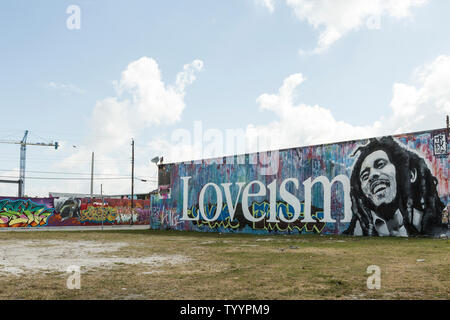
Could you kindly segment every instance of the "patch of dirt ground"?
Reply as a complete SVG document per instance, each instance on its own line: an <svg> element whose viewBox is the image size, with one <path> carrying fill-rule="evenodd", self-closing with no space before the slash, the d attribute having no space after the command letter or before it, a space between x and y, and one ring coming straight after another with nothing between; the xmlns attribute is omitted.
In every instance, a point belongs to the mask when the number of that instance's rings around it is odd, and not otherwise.
<svg viewBox="0 0 450 320"><path fill-rule="evenodd" d="M140 257L120 256L120 250L129 247L128 242L113 242L99 243L98 241L30 240L3 240L0 249L0 274L5 275L19 275L27 273L58 272L66 272L70 266L77 266L81 267L85 270L96 268L103 268L110 269L122 265L144 264L149 267L158 268L166 264L175 265L184 263L190 260L188 256L176 254L153 254L148 256ZM147 273L151 273L154 270L150 269Z"/></svg>

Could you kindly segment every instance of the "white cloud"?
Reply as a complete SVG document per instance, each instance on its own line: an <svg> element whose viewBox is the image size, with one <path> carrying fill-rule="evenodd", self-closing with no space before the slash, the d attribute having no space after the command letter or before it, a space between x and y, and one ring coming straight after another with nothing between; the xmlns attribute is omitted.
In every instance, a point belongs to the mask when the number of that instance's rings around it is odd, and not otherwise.
<svg viewBox="0 0 450 320"><path fill-rule="evenodd" d="M166 85L162 80L161 73L155 60L147 57L144 57L129 64L126 70L122 72L122 77L117 87L119 95L126 93L132 94L132 101L125 100L125 105L122 105L122 109L126 109L135 115L133 119L129 119L133 124L138 126L154 124L171 124L180 120L183 111L185 107L184 99L186 86L191 84L195 79L195 72L203 69L203 62L195 59L192 63L184 65L183 70L177 74L175 84L173 85Z"/></svg>
<svg viewBox="0 0 450 320"><path fill-rule="evenodd" d="M304 80L302 74L294 74L285 79L277 94L263 94L257 100L260 110L269 110L277 116L278 120L263 126L255 126L250 124L247 128L247 138L255 142L257 137L260 141L267 141L265 149L275 149L365 138L376 136L440 128L445 126L445 115L450 113L450 56L440 56L433 61L419 68L413 74L412 80L414 84L394 83L393 88L393 95L390 105L392 113L385 117L375 120L371 125L359 126L336 120L330 110L318 105L294 104L294 93Z"/></svg>
<svg viewBox="0 0 450 320"><path fill-rule="evenodd" d="M441 128L445 126L445 115L450 113L450 56L439 56L433 61L419 68L413 72L410 83L393 83L393 94L390 104L391 112L380 119L374 119L370 125L361 126L336 120L332 112L324 106L297 103L296 98L302 83L306 81L303 75L299 73L288 76L283 82L277 93L266 93L259 96L256 101L259 106L260 111L271 112L276 120L264 125L249 124L240 136L245 140L245 152L253 152L344 141L387 135ZM234 154L241 154L241 151L231 153L224 149L228 142L225 133L216 142L216 148L211 147L211 142L206 141L207 132L211 129L201 130L194 124L194 130L178 129L169 139L165 137L153 140L150 147L164 157L165 162L173 162L193 160L211 157L218 157ZM205 149L216 150L216 154L205 154Z"/></svg>
<svg viewBox="0 0 450 320"><path fill-rule="evenodd" d="M172 162L184 161L188 161L196 159L200 159L204 156L197 151L195 147L191 140L187 140L177 141L172 139L168 139L164 137L159 137L150 141L148 145L150 149L154 151L155 155L163 156L165 163ZM190 137L188 132L186 137Z"/></svg>
<svg viewBox="0 0 450 320"><path fill-rule="evenodd" d="M203 62L199 59L183 66L183 68L176 76L172 85L163 82L161 72L155 60L147 57L143 57L130 63L122 73L119 81L115 82L116 95L97 101L90 117L89 124L91 138L82 145L75 148L62 148L60 151L68 155L54 166L62 171L73 172L90 172L90 162L92 151L96 152L95 157L94 173L115 176L127 174L131 175L131 137L137 138L143 130L151 126L172 124L180 120L186 106L184 99L187 87L195 81L195 73L203 69ZM152 152L151 148L140 143L136 148L135 176L147 179L151 177L156 177L156 167L149 162ZM95 180L94 192L98 194L102 182L104 193L111 194L130 193L130 181L124 180ZM90 189L90 181L52 182L52 191L88 193ZM136 179L135 192L149 192L156 182L143 183Z"/></svg>
<svg viewBox="0 0 450 320"><path fill-rule="evenodd" d="M302 74L294 74L285 79L277 94L263 94L257 100L260 110L267 110L273 112L278 119L267 125L257 126L250 124L247 128L247 138L254 144L257 139L264 144L263 149L276 149L345 140L357 137L361 138L365 137L369 137L379 128L381 124L377 122L370 126L354 126L342 121L337 121L329 109L317 105L295 104L294 99L295 90L299 87L304 80Z"/></svg>
<svg viewBox="0 0 450 320"><path fill-rule="evenodd" d="M450 56L441 55L432 62L416 69L413 76L413 84L395 83L393 89L393 98L390 104L393 114L389 120L389 128L398 133L413 130L421 130L444 126L444 117L450 113Z"/></svg>
<svg viewBox="0 0 450 320"><path fill-rule="evenodd" d="M329 0L286 0L287 5L293 9L296 16L300 21L305 21L316 29L321 29L317 47L308 53L315 54L321 53L328 49L332 44L344 36L349 32L365 26L370 27L374 26L373 22L379 19L383 16L389 16L398 19L402 19L412 17L411 8L424 5L428 0ZM306 52L300 49L300 53L306 53Z"/></svg>
<svg viewBox="0 0 450 320"><path fill-rule="evenodd" d="M117 96L106 98L97 102L93 112L91 123L94 135L102 137L101 141L96 141L94 149L104 151L113 148L120 148L128 145L132 137L136 137L141 130L153 125L163 125L172 124L180 120L185 104L184 100L186 87L195 81L195 72L202 70L204 62L197 60L183 66L183 70L177 74L174 85L168 85L163 82L160 70L155 60L147 57L143 57L131 63L122 73L120 81L115 83Z"/></svg>
<svg viewBox="0 0 450 320"><path fill-rule="evenodd" d="M258 6L259 5L266 7L271 13L274 11L274 0L255 0L255 2Z"/></svg>
<svg viewBox="0 0 450 320"><path fill-rule="evenodd" d="M59 91L66 95L69 94L84 94L85 92L85 90L78 87L74 85L69 83L70 84L59 83L51 81L52 82L47 83L46 86L47 87L51 89Z"/></svg>

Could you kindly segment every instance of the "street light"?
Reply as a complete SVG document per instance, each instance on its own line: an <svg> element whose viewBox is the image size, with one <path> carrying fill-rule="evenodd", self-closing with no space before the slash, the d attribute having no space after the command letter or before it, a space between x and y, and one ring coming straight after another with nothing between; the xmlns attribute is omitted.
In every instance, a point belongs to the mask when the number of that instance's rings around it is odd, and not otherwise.
<svg viewBox="0 0 450 320"><path fill-rule="evenodd" d="M161 163L163 158L161 156L161 159L158 155L156 158L155 156L152 160L151 158L151 162L153 162L157 167L158 169L158 162L161 161ZM149 229L151 229L151 225L149 222ZM149 194L150 202L151 200L151 195ZM157 173L158 175L158 172Z"/></svg>
<svg viewBox="0 0 450 320"><path fill-rule="evenodd" d="M155 156L152 160L151 158L151 162L155 163L156 164L160 161L160 157L158 155L156 158Z"/></svg>
<svg viewBox="0 0 450 320"><path fill-rule="evenodd" d="M156 156L158 157L153 157L155 158L151 159L151 163L152 161L157 167L157 169L159 169L158 166L158 162L162 163L163 159L163 157ZM157 173L158 175L158 172Z"/></svg>

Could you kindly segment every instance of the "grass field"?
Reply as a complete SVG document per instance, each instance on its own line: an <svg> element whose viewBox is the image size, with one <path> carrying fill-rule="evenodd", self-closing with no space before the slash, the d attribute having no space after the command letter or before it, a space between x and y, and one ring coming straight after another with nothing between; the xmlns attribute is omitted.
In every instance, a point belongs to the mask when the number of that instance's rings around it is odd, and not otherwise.
<svg viewBox="0 0 450 320"><path fill-rule="evenodd" d="M114 231L52 232L1 232L0 237L3 244L0 253L0 299L201 299L420 299L450 299L449 241L440 239L372 238L307 235L285 236L281 235L248 235L145 230L137 231ZM68 264L78 264L81 268L81 289L67 289L66 282L69 275L66 271ZM368 265L378 265L381 271L381 288L377 290L368 290L366 282L370 275L366 272Z"/></svg>

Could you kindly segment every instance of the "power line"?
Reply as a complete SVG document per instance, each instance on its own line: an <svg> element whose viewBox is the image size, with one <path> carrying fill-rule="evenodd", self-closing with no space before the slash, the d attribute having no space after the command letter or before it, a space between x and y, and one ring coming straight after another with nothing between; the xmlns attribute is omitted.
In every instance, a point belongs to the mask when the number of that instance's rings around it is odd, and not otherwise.
<svg viewBox="0 0 450 320"><path fill-rule="evenodd" d="M33 134L43 134L45 135L50 134L53 136L63 136L70 137L74 136L83 137L106 138L110 138L110 136L102 135L95 135L87 133L72 132L62 131L51 131L39 130L41 129L35 130L33 129L31 130ZM21 130L4 128L0 130L0 132L9 132L12 134L18 132L22 133L25 129Z"/></svg>
<svg viewBox="0 0 450 320"><path fill-rule="evenodd" d="M72 177L68 178L54 177L27 177L27 179L49 180L92 180L89 178L82 178L78 177L74 178ZM109 177L103 178L99 177L95 179L98 180L128 180L131 178L127 177ZM157 182L157 179L142 179L135 177L137 178L134 179L143 181L142 180L154 182ZM0 176L0 178L18 178L15 176Z"/></svg>
<svg viewBox="0 0 450 320"><path fill-rule="evenodd" d="M36 161L48 161L63 160L66 162L91 162L91 160L68 160L69 156L65 157L58 157L46 158L28 157L28 159ZM109 158L111 159L96 159L96 162L128 162L131 160L129 159L113 159ZM18 158L15 156L7 156L3 155L0 159L9 160L14 160Z"/></svg>
<svg viewBox="0 0 450 320"><path fill-rule="evenodd" d="M35 173L56 174L61 174L66 175L64 174L81 175L90 175L90 173L84 173L70 172L66 172L46 171L38 171L28 170L27 172ZM131 176L127 175L115 174L109 173L100 174L102 173L95 174L94 172L94 176L113 176L118 177L131 178ZM0 169L0 171L8 172L11 171L20 171L17 169ZM158 177L149 177L155 179Z"/></svg>

